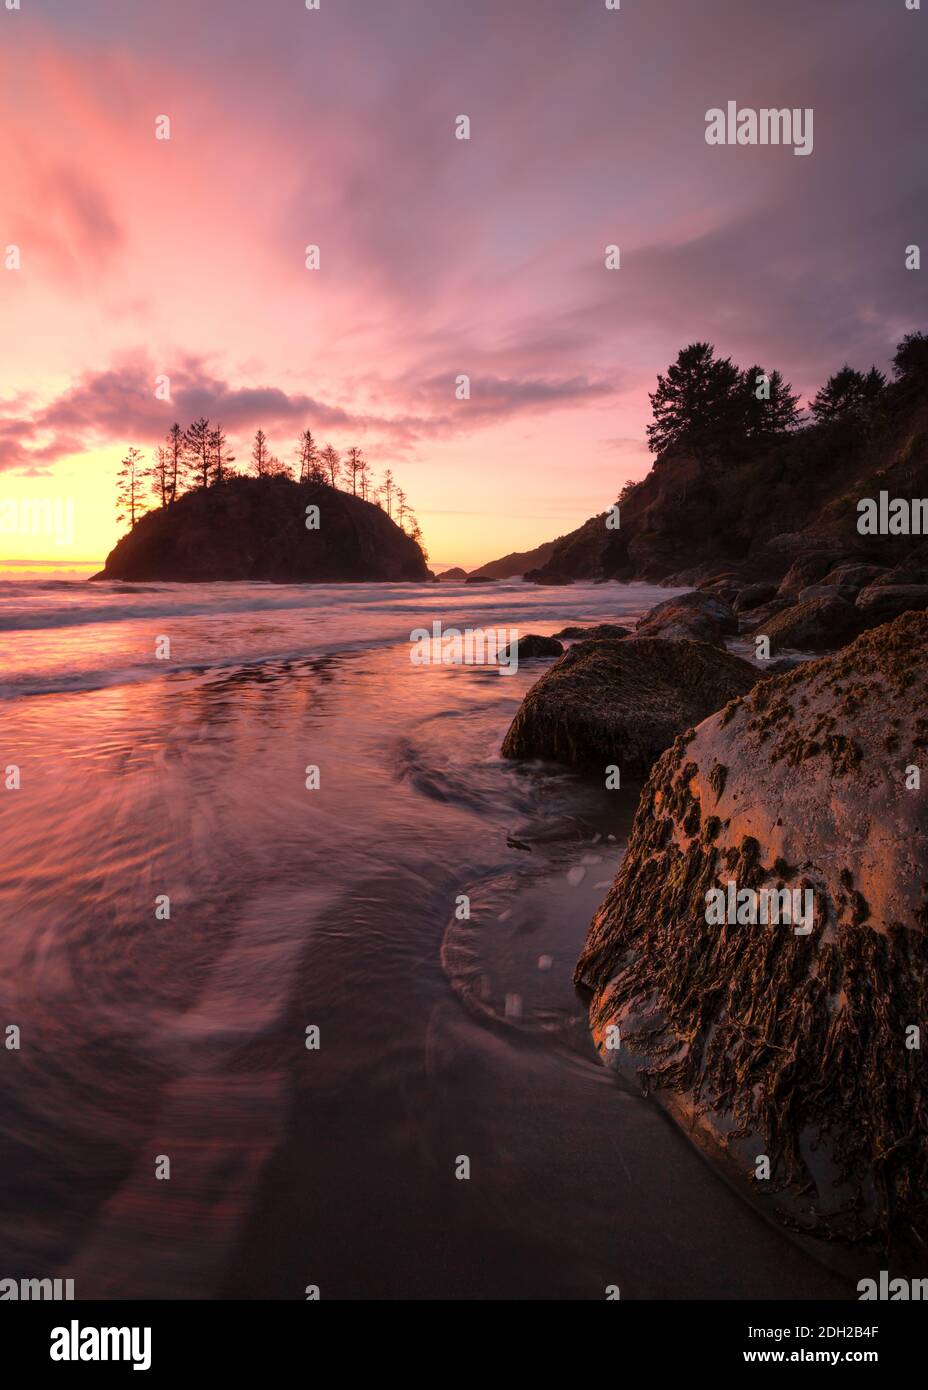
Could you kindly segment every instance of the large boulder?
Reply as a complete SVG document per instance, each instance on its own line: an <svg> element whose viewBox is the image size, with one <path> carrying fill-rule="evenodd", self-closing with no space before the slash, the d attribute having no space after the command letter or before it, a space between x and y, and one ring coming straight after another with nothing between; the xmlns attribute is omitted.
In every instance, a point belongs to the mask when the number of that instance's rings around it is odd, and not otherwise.
<svg viewBox="0 0 928 1390"><path fill-rule="evenodd" d="M738 1171L745 1183L806 1230L856 1238L914 1229L928 1240L928 1048L913 1046L913 1024L924 1030L928 980L928 813L913 770L928 765L928 615L920 612L869 632L841 651L765 682L677 739L656 765L641 795L630 843L611 891L594 919L575 979L592 991L590 1023L604 1060L654 1088L681 1121ZM792 926L708 922L707 892L747 889L810 890L807 935ZM756 1158L763 1153L772 1163L771 1181L754 1181Z"/></svg>
<svg viewBox="0 0 928 1390"><path fill-rule="evenodd" d="M690 640L704 642L723 647L727 636L738 632L738 620L729 603L717 595L697 590L670 598L655 606L637 624L636 632L639 637L659 637L668 640Z"/></svg>
<svg viewBox="0 0 928 1390"><path fill-rule="evenodd" d="M501 745L504 758L542 758L574 765L617 766L631 777L645 775L661 752L673 742L675 736L750 687L761 677L758 669L742 659L700 643L644 638L576 643L527 693Z"/></svg>
<svg viewBox="0 0 928 1390"><path fill-rule="evenodd" d="M854 605L841 597L815 597L806 602L795 604L760 622L754 629L753 636L765 636L769 638L771 652L789 649L816 651L831 649L848 641L861 630L860 616Z"/></svg>
<svg viewBox="0 0 928 1390"><path fill-rule="evenodd" d="M928 584L875 584L861 590L857 596L856 607L868 623L886 621L908 611L921 611L928 608Z"/></svg>

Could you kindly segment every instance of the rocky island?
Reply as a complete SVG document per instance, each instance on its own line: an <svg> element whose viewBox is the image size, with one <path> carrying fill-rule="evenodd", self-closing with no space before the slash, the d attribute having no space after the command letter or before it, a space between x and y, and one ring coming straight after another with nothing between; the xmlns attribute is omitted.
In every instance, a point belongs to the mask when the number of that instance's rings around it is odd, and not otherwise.
<svg viewBox="0 0 928 1390"><path fill-rule="evenodd" d="M286 477L230 477L221 483L187 492L170 504L143 515L113 549L96 579L144 581L268 581L278 583L402 581L423 582L433 579L419 543L399 527L381 507L319 481L296 482Z"/></svg>

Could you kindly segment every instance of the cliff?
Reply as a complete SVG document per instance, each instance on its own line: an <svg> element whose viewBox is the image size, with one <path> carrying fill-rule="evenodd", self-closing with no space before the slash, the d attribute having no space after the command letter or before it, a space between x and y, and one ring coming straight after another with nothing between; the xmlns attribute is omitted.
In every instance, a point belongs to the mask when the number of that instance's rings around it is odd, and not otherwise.
<svg viewBox="0 0 928 1390"><path fill-rule="evenodd" d="M564 537L544 543L527 552L513 552L496 560L487 563L470 572L471 577L481 577L501 579L520 578L528 571L546 564L556 547Z"/></svg>
<svg viewBox="0 0 928 1390"><path fill-rule="evenodd" d="M620 529L607 530L605 511L556 543L548 560L524 576L539 583L613 579L695 583L723 569L758 579L779 579L798 556L815 551L886 566L898 565L924 543L924 537L879 535L865 538L857 532L857 501L887 491L891 497L914 498L928 495L928 404L923 397L889 393L881 416L865 424L851 420L808 426L767 444L744 442L707 460L680 453L657 456L650 473L627 492L620 505Z"/></svg>

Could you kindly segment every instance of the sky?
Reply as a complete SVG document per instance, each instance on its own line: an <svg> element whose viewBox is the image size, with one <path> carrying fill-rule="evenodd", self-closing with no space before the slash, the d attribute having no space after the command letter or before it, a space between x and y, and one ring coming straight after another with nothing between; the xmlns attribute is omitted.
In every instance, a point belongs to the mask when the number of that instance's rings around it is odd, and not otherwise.
<svg viewBox="0 0 928 1390"><path fill-rule="evenodd" d="M744 366L779 367L806 399L844 362L885 367L904 332L928 326L924 271L905 270L906 246L927 244L928 12L895 0L623 0L617 11L596 0L323 0L311 11L303 0L36 0L0 0L0 516L0 572L83 572L98 567L120 534L113 507L116 466L130 444L150 452L172 424L204 414L223 423L242 466L257 426L289 462L302 428L342 450L357 443L377 476L392 468L417 512L433 567L473 566L565 533L612 502L623 483L647 473L648 392L684 343L705 339ZM802 158L790 146L708 146L706 112L732 100L742 107L812 108L814 149ZM37 501L51 502L72 524L50 527ZM319 246L320 269L306 269L306 246ZM620 247L620 269L606 269L606 247ZM459 376L470 377L470 400L456 399ZM456 139L459 116L470 118L470 140ZM155 138L161 116L170 118L170 139Z"/></svg>

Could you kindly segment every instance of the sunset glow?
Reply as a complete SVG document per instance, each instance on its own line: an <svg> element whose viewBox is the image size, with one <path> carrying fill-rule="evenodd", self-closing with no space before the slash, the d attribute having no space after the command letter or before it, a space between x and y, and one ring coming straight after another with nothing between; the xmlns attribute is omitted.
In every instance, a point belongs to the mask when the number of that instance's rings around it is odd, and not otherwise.
<svg viewBox="0 0 928 1390"><path fill-rule="evenodd" d="M741 24L743 4L733 0L721 48L687 2L625 8L610 38L596 9L528 2L431 7L407 0L384 7L327 4L312 15L290 0L251 5L50 1L0 13L0 122L23 137L2 143L0 248L19 247L22 268L0 270L0 499L75 498L73 545L35 534L0 534L0 567L100 565L119 534L111 501L116 463L131 443L150 451L173 421L206 414L224 424L241 465L257 425L288 461L304 426L342 450L359 443L378 475L393 467L417 511L433 566L472 565L558 536L609 504L624 481L646 473L647 393L682 341L708 336L723 354L780 366L805 398L847 352L883 366L913 314L914 279L885 250L889 227L902 247L910 235L900 168L915 156L916 128L892 91L882 97L880 141L866 141L853 102L868 76L824 37L832 5L808 9L800 53L778 5ZM745 75L785 105L817 97L816 159L705 145L703 113L738 91ZM873 5L841 5L856 14L868 71L893 39ZM847 218L861 187L868 187L866 216ZM621 270L603 268L607 245L621 246ZM454 399L459 373L472 378L471 401ZM453 138L460 112L473 124L470 142ZM305 269L306 246L320 246L321 269ZM171 401L155 398L158 376L170 378ZM156 139L156 118L168 116L171 139Z"/></svg>

